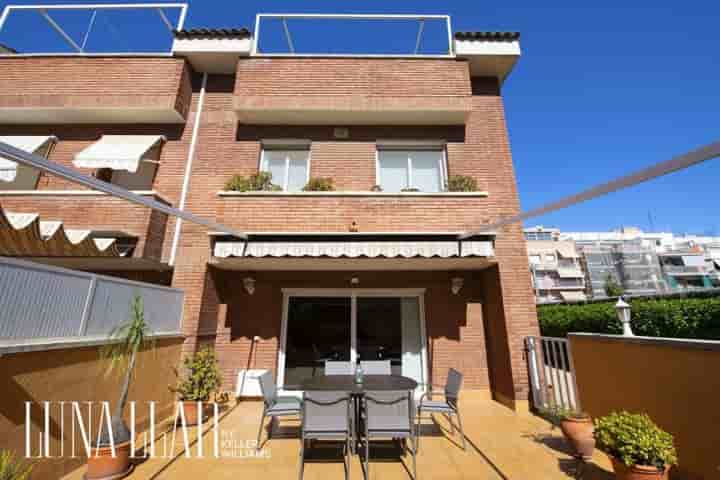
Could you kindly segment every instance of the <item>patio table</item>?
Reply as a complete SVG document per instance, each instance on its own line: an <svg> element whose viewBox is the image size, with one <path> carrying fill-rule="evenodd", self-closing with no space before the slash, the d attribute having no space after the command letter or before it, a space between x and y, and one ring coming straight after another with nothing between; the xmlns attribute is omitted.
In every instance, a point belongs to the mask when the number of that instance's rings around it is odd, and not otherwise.
<svg viewBox="0 0 720 480"><path fill-rule="evenodd" d="M307 391L337 391L348 392L354 402L355 422L355 438L359 442L362 437L359 419L360 419L361 398L366 391L414 391L418 385L416 381L408 377L397 375L363 375L362 383L355 383L355 375L324 375L309 378L300 383L301 389Z"/></svg>

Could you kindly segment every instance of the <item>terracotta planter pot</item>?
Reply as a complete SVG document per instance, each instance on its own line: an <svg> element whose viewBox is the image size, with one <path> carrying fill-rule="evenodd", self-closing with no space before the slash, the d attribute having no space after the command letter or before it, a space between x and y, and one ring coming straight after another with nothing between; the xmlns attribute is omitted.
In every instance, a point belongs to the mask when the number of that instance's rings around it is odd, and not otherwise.
<svg viewBox="0 0 720 480"><path fill-rule="evenodd" d="M87 464L87 471L84 477L87 480L111 480L123 478L131 473L134 467L130 461L130 441L115 446L115 457L112 456L112 449L109 447L95 448L91 449L91 455L88 459Z"/></svg>
<svg viewBox="0 0 720 480"><path fill-rule="evenodd" d="M182 406L184 413L187 426L192 426L200 424L204 421L204 417L206 406L204 402L202 406L202 411L199 411L197 402L182 402Z"/></svg>
<svg viewBox="0 0 720 480"><path fill-rule="evenodd" d="M570 417L560 422L560 427L564 435L568 440L577 455L588 462L592 457L595 445L595 440L593 435L594 427L590 417Z"/></svg>
<svg viewBox="0 0 720 480"><path fill-rule="evenodd" d="M617 480L668 480L670 467L666 466L663 470L659 470L655 467L651 466L645 466L637 465L630 467L627 466L620 461L613 457L610 457Z"/></svg>

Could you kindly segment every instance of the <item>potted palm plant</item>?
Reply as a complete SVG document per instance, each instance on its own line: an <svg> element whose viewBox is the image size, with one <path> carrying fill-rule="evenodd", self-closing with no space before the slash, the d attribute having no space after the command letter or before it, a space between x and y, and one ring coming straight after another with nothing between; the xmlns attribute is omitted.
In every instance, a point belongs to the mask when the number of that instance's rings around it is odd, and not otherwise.
<svg viewBox="0 0 720 480"><path fill-rule="evenodd" d="M575 452L576 456L581 457L584 461L589 461L592 457L595 446L595 439L593 435L593 423L589 414L560 406L555 406L542 411L543 415L554 425L559 427L565 437L568 441Z"/></svg>
<svg viewBox="0 0 720 480"><path fill-rule="evenodd" d="M673 436L659 428L646 414L635 414L622 411L612 413L596 420L595 433L598 448L606 453L611 459L616 476L620 480L667 480L670 467L677 464L677 455L673 443Z"/></svg>
<svg viewBox="0 0 720 480"><path fill-rule="evenodd" d="M185 419L187 425L196 425L203 422L204 411L198 409L199 404L209 401L211 396L221 386L221 379L214 351L210 347L205 347L194 354L183 358L183 372L181 376L176 368L175 373L180 379L177 387L170 389L178 395L181 402Z"/></svg>
<svg viewBox="0 0 720 480"><path fill-rule="evenodd" d="M125 408L137 358L137 354L141 351L151 347L153 343L150 337L150 331L145 319L142 297L135 295L131 301L130 316L129 320L113 329L111 333L111 343L101 350L101 356L109 361L106 374L117 372L124 376L119 398L111 419L112 433L101 426L101 432L98 442L92 450L88 462L88 468L85 478L89 480L112 479L121 478L132 472L133 466L130 461L130 432L123 418Z"/></svg>
<svg viewBox="0 0 720 480"><path fill-rule="evenodd" d="M15 456L15 454L9 451L0 451L0 480L25 480L29 479L32 469L32 464L23 462L22 460L18 460Z"/></svg>

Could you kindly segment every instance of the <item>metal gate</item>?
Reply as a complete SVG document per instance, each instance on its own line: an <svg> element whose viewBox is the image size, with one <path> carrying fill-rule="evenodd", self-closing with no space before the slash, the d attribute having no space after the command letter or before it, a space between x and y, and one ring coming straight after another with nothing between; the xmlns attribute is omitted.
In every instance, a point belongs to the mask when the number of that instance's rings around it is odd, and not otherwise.
<svg viewBox="0 0 720 480"><path fill-rule="evenodd" d="M569 341L561 338L547 337L526 337L526 347L532 398L535 408L549 408L558 407L575 410L581 410L577 392L575 373Z"/></svg>

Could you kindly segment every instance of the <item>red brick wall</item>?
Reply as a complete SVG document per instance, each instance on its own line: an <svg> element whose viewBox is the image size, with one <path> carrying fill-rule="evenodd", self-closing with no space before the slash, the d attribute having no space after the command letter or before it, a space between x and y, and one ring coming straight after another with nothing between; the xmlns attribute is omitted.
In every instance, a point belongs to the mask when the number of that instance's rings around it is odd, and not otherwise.
<svg viewBox="0 0 720 480"><path fill-rule="evenodd" d="M188 80L184 59L154 57L150 58L130 57L49 57L10 57L0 58L0 107L63 107L86 108L134 107L141 108L174 108L183 116L186 112L187 100L177 98L180 93L188 95L190 90L184 86Z"/></svg>
<svg viewBox="0 0 720 480"><path fill-rule="evenodd" d="M486 342L480 283L476 272L251 272L212 270L211 277L217 288L217 300L224 306L217 310L217 337L215 344L221 364L225 389L234 389L238 368L266 368L276 371L282 312L282 288L348 288L351 276L359 277L361 288L425 288L425 313L431 381L436 384L444 384L448 368L455 368L464 373L464 386L470 389L480 389L489 387L485 350ZM459 275L465 277L466 283L458 296L450 293L450 278ZM241 287L242 278L250 275L256 279L256 291L251 297ZM261 340L253 346L252 341L256 335Z"/></svg>

